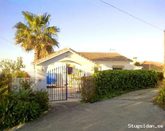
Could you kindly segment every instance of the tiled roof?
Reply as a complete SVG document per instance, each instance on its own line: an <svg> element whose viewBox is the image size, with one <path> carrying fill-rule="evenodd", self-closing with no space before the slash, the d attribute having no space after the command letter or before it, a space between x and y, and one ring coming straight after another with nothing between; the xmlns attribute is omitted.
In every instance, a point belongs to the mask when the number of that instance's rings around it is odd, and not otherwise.
<svg viewBox="0 0 165 131"><path fill-rule="evenodd" d="M80 56L84 57L89 60L93 62L98 60L102 60L103 62L103 60L107 61L105 60L116 61L133 61L129 59L124 56L121 55L117 53L112 53L96 52L77 52L69 48L65 48L61 50L60 50L49 55L44 58L40 59L35 62L35 64L39 64L51 59L60 55L66 52L70 51L80 55Z"/></svg>
<svg viewBox="0 0 165 131"><path fill-rule="evenodd" d="M98 61L96 60L105 61L103 60L107 61L105 60L114 61L133 61L127 58L128 57L123 56L118 53L106 52L108 53L100 52L78 52L79 54L93 61Z"/></svg>
<svg viewBox="0 0 165 131"><path fill-rule="evenodd" d="M163 66L163 64L159 62L147 61L145 61L141 64L144 65L154 65L159 67Z"/></svg>
<svg viewBox="0 0 165 131"><path fill-rule="evenodd" d="M148 61L144 61L142 64L143 69L148 70L153 70L161 72L163 71L163 64L158 62Z"/></svg>

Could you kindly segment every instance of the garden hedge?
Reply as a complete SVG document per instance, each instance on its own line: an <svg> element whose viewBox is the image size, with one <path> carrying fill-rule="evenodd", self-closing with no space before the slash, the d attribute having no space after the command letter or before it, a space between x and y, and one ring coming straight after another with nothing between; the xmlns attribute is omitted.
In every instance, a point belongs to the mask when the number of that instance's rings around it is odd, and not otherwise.
<svg viewBox="0 0 165 131"><path fill-rule="evenodd" d="M30 83L28 88L27 86L24 86L28 84L24 82L22 85L24 85L18 90L13 90L7 94L3 96L0 102L0 130L5 130L3 129L11 128L19 124L31 121L39 117L44 111L48 110L48 105L49 107L48 100L48 93L45 91L32 91L34 90L30 89Z"/></svg>
<svg viewBox="0 0 165 131"><path fill-rule="evenodd" d="M154 87L157 85L158 81L162 79L161 74L163 73L154 72L156 71L142 70L107 70L105 71L99 71L94 74L91 79L92 82L93 80L94 85L93 89L95 93L95 95L93 94L94 97L89 99L87 99L88 93L87 93L84 95L82 92L82 100L88 102L93 102L93 100L97 100L101 99L105 97L114 96L117 94L121 94L122 92L126 92L139 89L142 89ZM89 88L87 84L86 85L82 85L82 90ZM85 100L84 96L85 97L87 98ZM89 79L88 82L89 84Z"/></svg>

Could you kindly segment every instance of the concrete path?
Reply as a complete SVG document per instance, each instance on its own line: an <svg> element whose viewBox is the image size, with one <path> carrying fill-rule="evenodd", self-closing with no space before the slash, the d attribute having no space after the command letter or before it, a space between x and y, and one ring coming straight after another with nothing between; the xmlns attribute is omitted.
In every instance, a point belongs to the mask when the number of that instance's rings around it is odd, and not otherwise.
<svg viewBox="0 0 165 131"><path fill-rule="evenodd" d="M48 113L37 120L27 124L22 127L19 131L132 131L137 130L158 131L160 130L165 131L165 115L165 111L160 108L156 105L153 105L152 101L153 97L158 93L158 89L144 89L146 90L141 90L128 93L112 99L94 103L92 104L85 104L78 102L73 102L53 103L53 107ZM164 128L149 128L147 129L143 126L152 126L152 125L156 126L159 125L164 126ZM133 127L131 126L136 126L136 128L128 128L128 126ZM142 129L136 129L140 127Z"/></svg>

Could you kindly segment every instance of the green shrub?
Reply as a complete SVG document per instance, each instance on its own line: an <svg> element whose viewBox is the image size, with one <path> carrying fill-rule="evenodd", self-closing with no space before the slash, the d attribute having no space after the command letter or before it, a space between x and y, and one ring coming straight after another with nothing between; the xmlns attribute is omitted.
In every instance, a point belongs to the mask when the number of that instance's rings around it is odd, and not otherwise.
<svg viewBox="0 0 165 131"><path fill-rule="evenodd" d="M133 90L149 88L154 87L157 85L158 81L162 79L161 76L161 74L154 71L142 70L107 70L105 71L99 71L95 73L92 77L92 79L84 79L83 82L84 80L82 87L82 100L86 102L93 102L93 100L97 100L105 98L110 98L121 94L129 91L133 91ZM92 84L92 88L91 86Z"/></svg>
<svg viewBox="0 0 165 131"><path fill-rule="evenodd" d="M2 96L8 93L11 89L11 81L12 79L10 74L1 73L0 76L0 99L2 99Z"/></svg>
<svg viewBox="0 0 165 131"><path fill-rule="evenodd" d="M155 87L157 83L159 78L158 77L158 73L154 72L155 71L137 70L122 70L118 71L114 70L109 70L105 71L101 71L94 74L94 76L96 84L96 93L100 96L105 96L114 91L120 91L131 90L142 89L146 88Z"/></svg>
<svg viewBox="0 0 165 131"><path fill-rule="evenodd" d="M0 130L7 129L5 128L10 128L21 123L28 122L33 120L39 117L42 113L44 111L48 109L48 97L47 92L41 91L32 91L32 89L22 88L20 88L18 92L18 90L12 91L8 94L3 97L3 99L0 104ZM42 99L43 97L43 101Z"/></svg>
<svg viewBox="0 0 165 131"><path fill-rule="evenodd" d="M27 79L28 80L24 79L26 80L21 80L20 83L20 88L29 89L32 87L33 82L32 81Z"/></svg>
<svg viewBox="0 0 165 131"><path fill-rule="evenodd" d="M49 101L48 94L46 91L36 91L35 94L35 102L38 103L39 103L41 112L43 112L47 110L48 110L49 105Z"/></svg>
<svg viewBox="0 0 165 131"><path fill-rule="evenodd" d="M17 116L15 120L16 120L20 123L17 124L26 122L31 121L39 117L41 112L40 110L40 106L39 103L37 103L34 101L29 102L31 101L22 101L20 100L14 107L14 111L16 115Z"/></svg>
<svg viewBox="0 0 165 131"><path fill-rule="evenodd" d="M96 91L96 87L94 82L94 78L90 76L88 77L82 77L82 86L81 84L82 88L81 92L82 100L82 101L87 102L95 102L97 100Z"/></svg>
<svg viewBox="0 0 165 131"><path fill-rule="evenodd" d="M10 111L13 110L13 107L15 104L10 98L9 96L5 96L5 98L4 96L2 101L1 99L0 108L0 119L1 117L0 122L0 130L2 130L6 128L15 125L12 123L16 123L14 119L13 118L15 117L12 111L11 113Z"/></svg>
<svg viewBox="0 0 165 131"><path fill-rule="evenodd" d="M161 82L164 78L163 72L156 72L158 73L158 77Z"/></svg>
<svg viewBox="0 0 165 131"><path fill-rule="evenodd" d="M13 75L13 77L18 78L30 78L30 76L27 72L20 70L18 71L16 71Z"/></svg>
<svg viewBox="0 0 165 131"><path fill-rule="evenodd" d="M165 83L163 83L162 87L161 87L157 97L154 99L154 102L164 109L165 109Z"/></svg>

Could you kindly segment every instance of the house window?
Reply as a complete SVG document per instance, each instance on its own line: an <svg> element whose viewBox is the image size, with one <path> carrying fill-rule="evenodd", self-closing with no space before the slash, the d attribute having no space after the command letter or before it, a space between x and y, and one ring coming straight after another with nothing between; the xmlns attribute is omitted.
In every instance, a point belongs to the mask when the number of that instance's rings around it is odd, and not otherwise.
<svg viewBox="0 0 165 131"><path fill-rule="evenodd" d="M122 68L114 67L113 66L113 70L122 70Z"/></svg>
<svg viewBox="0 0 165 131"><path fill-rule="evenodd" d="M72 74L73 72L73 67L67 67L68 71L68 74Z"/></svg>
<svg viewBox="0 0 165 131"><path fill-rule="evenodd" d="M111 69L116 70L122 70L124 67L121 65L115 65L111 67L113 68Z"/></svg>

